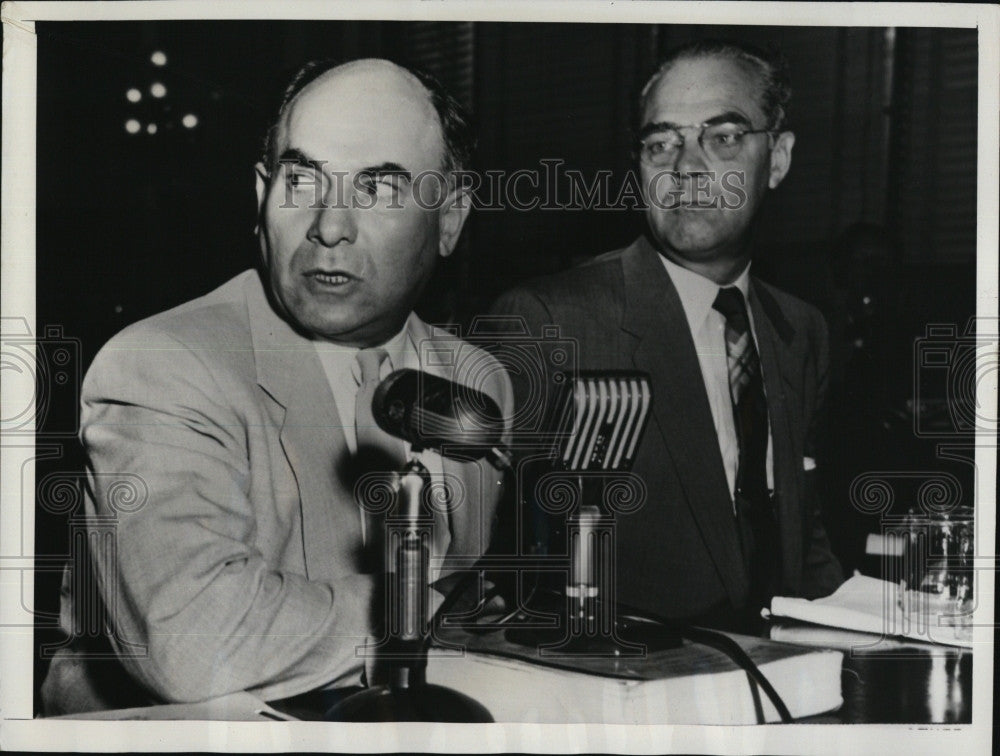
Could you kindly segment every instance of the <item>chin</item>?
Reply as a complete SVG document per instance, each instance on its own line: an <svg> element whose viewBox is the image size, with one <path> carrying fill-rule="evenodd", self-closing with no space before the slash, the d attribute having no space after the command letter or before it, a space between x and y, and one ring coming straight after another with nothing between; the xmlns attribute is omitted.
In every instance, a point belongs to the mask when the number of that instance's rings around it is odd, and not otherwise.
<svg viewBox="0 0 1000 756"><path fill-rule="evenodd" d="M327 339L350 330L352 324L346 324L323 316L323 314L295 308L288 308L287 313L289 318L300 331L312 337Z"/></svg>
<svg viewBox="0 0 1000 756"><path fill-rule="evenodd" d="M706 223L693 228L673 228L656 234L656 238L663 248L672 250L675 254L684 259L694 262L707 262L718 256L721 250L732 248L733 236L729 234L723 235L718 234L718 224Z"/></svg>
<svg viewBox="0 0 1000 756"><path fill-rule="evenodd" d="M323 321L318 321L310 324L309 329L314 335L320 338L337 341L361 335L358 329L360 324Z"/></svg>
<svg viewBox="0 0 1000 756"><path fill-rule="evenodd" d="M680 258L694 262L708 262L716 256L722 241L721 239L684 236L671 238L672 237L660 238L660 242L663 247L672 251Z"/></svg>

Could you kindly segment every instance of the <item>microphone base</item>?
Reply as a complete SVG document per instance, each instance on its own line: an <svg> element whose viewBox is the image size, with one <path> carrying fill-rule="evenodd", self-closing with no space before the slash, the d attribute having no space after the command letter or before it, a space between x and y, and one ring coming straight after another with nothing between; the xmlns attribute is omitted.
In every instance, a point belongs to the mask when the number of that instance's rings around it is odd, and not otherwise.
<svg viewBox="0 0 1000 756"><path fill-rule="evenodd" d="M401 688L381 685L358 692L332 707L323 718L327 721L362 722L439 722L462 723L491 723L495 721L486 708L468 696L446 687L432 684L423 684L415 687Z"/></svg>

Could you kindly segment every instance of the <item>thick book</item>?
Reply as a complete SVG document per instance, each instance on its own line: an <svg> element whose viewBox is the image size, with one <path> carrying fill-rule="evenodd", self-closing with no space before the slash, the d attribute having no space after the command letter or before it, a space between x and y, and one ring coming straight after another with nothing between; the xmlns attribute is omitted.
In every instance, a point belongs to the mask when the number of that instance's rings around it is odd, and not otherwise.
<svg viewBox="0 0 1000 756"><path fill-rule="evenodd" d="M872 651L883 652L910 648L923 649L934 648L933 644L897 636L889 637L879 634L800 622L796 620L786 621L776 620L769 624L769 636L771 640L808 646L831 648L857 653Z"/></svg>
<svg viewBox="0 0 1000 756"><path fill-rule="evenodd" d="M744 670L718 649L686 641L678 648L649 650L641 657L545 656L535 647L510 642L501 630L481 635L449 633L448 641L462 651L433 648L428 661L427 681L461 691L486 707L497 722L522 723L677 724L737 725L781 721L776 709ZM794 719L835 710L842 706L841 681L842 652L814 649L727 633L741 645L782 698Z"/></svg>
<svg viewBox="0 0 1000 756"><path fill-rule="evenodd" d="M812 600L787 597L776 597L772 599L770 612L772 617L788 618L816 624L891 637L895 636L927 642L972 648L971 624L966 622L960 606L955 603L916 591L904 591L896 584L861 575L855 575L828 597Z"/></svg>

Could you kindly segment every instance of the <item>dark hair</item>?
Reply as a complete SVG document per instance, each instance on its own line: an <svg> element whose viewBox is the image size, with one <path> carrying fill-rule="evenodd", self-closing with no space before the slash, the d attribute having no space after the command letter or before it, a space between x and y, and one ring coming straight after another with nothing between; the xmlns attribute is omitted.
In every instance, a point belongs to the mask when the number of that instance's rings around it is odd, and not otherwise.
<svg viewBox="0 0 1000 756"><path fill-rule="evenodd" d="M703 40L685 44L668 52L655 73L649 79L641 91L638 104L640 117L649 92L658 80L678 61L707 57L721 57L742 63L757 76L761 93L760 105L767 119L767 129L779 130L785 128L788 108L792 93L786 59L776 47L770 47L766 50L742 42L727 40Z"/></svg>
<svg viewBox="0 0 1000 756"><path fill-rule="evenodd" d="M437 114L441 126L444 148L444 159L442 169L449 172L463 170L469 167L475 144L470 118L466 110L443 86L437 78L425 71L393 62L398 67L414 76L426 89L431 103ZM266 132L262 159L269 172L273 170L277 162L277 136L280 124L288 108L299 93L309 84L327 72L351 62L334 59L309 61L298 70L284 90L276 117Z"/></svg>

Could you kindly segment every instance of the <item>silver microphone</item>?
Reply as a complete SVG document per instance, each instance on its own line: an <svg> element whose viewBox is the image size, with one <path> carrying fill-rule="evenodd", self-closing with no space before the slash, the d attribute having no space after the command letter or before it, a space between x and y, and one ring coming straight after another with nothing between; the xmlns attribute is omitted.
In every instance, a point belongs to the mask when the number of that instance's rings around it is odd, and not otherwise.
<svg viewBox="0 0 1000 756"><path fill-rule="evenodd" d="M569 381L563 395L556 431L558 442L555 451L555 464L558 469L574 472L599 471L630 471L650 411L652 396L649 376L645 373L626 371L607 371L603 372L582 372Z"/></svg>

